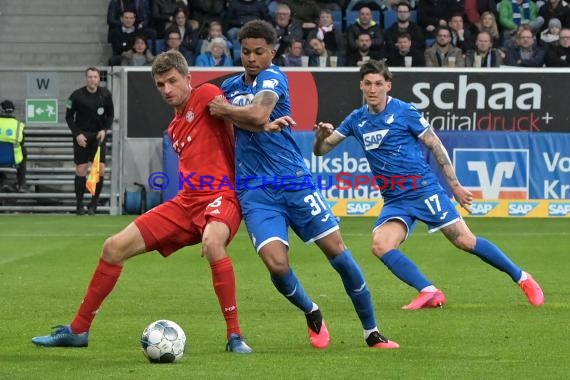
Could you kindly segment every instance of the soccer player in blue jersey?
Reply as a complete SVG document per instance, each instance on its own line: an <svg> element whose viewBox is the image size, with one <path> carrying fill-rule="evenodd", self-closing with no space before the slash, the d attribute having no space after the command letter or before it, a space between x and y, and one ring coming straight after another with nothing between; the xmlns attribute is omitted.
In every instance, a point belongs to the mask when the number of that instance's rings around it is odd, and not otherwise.
<svg viewBox="0 0 570 380"><path fill-rule="evenodd" d="M470 210L473 195L459 183L445 148L431 126L412 105L387 95L392 85L392 75L385 63L372 60L360 66L360 88L367 104L355 110L335 130L332 124L320 122L316 127L316 138L314 144L314 155L325 155L347 137L352 136L361 144L374 175L381 180L378 185L382 190L384 206L374 226L372 251L395 276L418 291L419 295L410 303L402 308L409 310L442 306L445 302L445 294L423 275L418 268L399 248L412 231L417 219L427 224L430 232L441 230L448 240L460 249L477 256L486 263L507 274L518 283L532 305L539 306L544 303L544 295L539 285L532 277L517 266L493 243L481 237L475 237L455 208L451 200L426 162L420 144L424 144L431 151L451 188L454 198L463 208Z"/></svg>
<svg viewBox="0 0 570 380"><path fill-rule="evenodd" d="M256 20L247 23L240 29L241 59L246 71L226 80L221 86L227 98L211 102L209 106L212 115L231 121L236 127L236 171L238 179L238 196L249 235L256 250L269 271L272 282L278 291L297 307L305 313L311 346L318 348L327 348L331 339L319 308L306 293L289 264L288 255L288 226L306 243L315 242L338 273L362 323L366 343L372 348L398 348L398 344L385 338L378 330L372 302L363 274L342 240L337 221L313 184L310 173L303 160L302 155L292 136L291 127L288 123L269 123L291 115L291 111L287 77L272 63L275 53L276 32L268 22ZM267 125L281 125L270 132Z"/></svg>

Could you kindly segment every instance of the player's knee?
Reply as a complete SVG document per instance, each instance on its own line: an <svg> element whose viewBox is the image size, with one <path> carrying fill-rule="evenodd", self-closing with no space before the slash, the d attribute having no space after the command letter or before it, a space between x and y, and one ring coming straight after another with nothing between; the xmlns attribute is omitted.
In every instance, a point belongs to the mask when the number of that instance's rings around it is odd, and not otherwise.
<svg viewBox="0 0 570 380"><path fill-rule="evenodd" d="M472 252L475 246L476 241L474 236L470 234L462 234L455 238L452 242L456 247L464 251L468 252Z"/></svg>
<svg viewBox="0 0 570 380"><path fill-rule="evenodd" d="M124 260L124 252L125 250L120 241L115 235L106 239L103 245L102 254L102 258L106 261L112 264L121 264Z"/></svg>
<svg viewBox="0 0 570 380"><path fill-rule="evenodd" d="M391 250L396 248L394 245L387 241L379 240L374 240L372 246L372 254L377 257L381 257Z"/></svg>
<svg viewBox="0 0 570 380"><path fill-rule="evenodd" d="M221 259L227 256L224 243L217 239L211 238L213 237L208 237L204 236L202 243L202 255L211 263Z"/></svg>
<svg viewBox="0 0 570 380"><path fill-rule="evenodd" d="M289 269L289 265L288 260L284 260L280 258L274 256L264 259L265 264L271 274L277 276L283 276L288 273Z"/></svg>

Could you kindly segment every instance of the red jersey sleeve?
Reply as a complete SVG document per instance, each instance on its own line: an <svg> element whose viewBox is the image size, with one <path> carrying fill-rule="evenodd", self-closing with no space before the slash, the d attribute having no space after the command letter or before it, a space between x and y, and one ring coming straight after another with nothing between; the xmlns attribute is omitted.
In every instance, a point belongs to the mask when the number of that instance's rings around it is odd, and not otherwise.
<svg viewBox="0 0 570 380"><path fill-rule="evenodd" d="M220 95L224 96L222 90L218 87L209 83L205 83L194 89L196 91L196 95L199 99L200 103L204 104L206 108L209 102L213 100L216 96Z"/></svg>

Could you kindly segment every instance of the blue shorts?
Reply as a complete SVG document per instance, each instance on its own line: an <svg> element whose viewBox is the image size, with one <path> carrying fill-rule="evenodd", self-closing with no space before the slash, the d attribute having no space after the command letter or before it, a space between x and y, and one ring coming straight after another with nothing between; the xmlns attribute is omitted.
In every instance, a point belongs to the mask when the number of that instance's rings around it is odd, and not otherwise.
<svg viewBox="0 0 570 380"><path fill-rule="evenodd" d="M389 200L385 203L379 216L374 226L374 231L383 224L391 220L398 220L404 223L407 229L407 235L411 234L417 220L419 220L427 224L430 233L436 231L461 219L452 201L443 189L434 187L427 191L422 190L421 194L415 193L410 196L401 197L394 200Z"/></svg>
<svg viewBox="0 0 570 380"><path fill-rule="evenodd" d="M257 253L268 242L278 240L289 246L288 239L288 226L307 244L319 239L339 229L338 222L332 213L328 204L322 197L319 191L309 188L292 191L288 191L280 188L276 189L269 187L263 187L256 189L238 191L238 197L248 232Z"/></svg>

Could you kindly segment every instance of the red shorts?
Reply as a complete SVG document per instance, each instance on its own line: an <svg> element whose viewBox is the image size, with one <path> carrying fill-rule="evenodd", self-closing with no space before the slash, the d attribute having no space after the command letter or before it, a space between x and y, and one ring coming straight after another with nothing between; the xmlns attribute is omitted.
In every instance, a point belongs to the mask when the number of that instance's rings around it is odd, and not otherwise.
<svg viewBox="0 0 570 380"><path fill-rule="evenodd" d="M202 234L208 222L218 221L227 225L230 231L228 243L232 240L239 228L242 215L235 193L231 192L221 192L209 195L199 196L194 193L191 197L178 195L174 198L150 210L137 218L134 222L141 232L147 251L157 250L165 257L186 246L198 244L202 241Z"/></svg>

